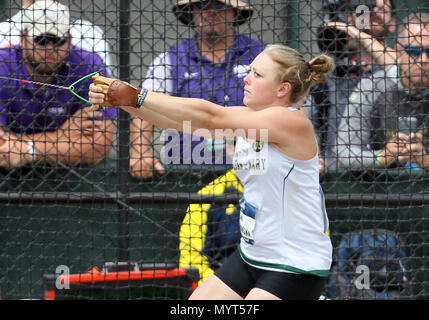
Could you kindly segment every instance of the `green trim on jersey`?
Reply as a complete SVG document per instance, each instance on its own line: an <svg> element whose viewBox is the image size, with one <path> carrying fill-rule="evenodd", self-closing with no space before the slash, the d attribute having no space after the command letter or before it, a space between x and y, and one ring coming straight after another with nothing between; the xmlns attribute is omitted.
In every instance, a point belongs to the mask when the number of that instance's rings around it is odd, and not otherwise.
<svg viewBox="0 0 429 320"><path fill-rule="evenodd" d="M307 271L291 266L281 264L269 263L257 261L247 258L241 250L241 248L239 244L238 249L238 250L243 260L249 264L254 266L257 267L261 267L270 268L289 271L296 273L307 274L323 277L328 277L329 275L330 270L315 270Z"/></svg>

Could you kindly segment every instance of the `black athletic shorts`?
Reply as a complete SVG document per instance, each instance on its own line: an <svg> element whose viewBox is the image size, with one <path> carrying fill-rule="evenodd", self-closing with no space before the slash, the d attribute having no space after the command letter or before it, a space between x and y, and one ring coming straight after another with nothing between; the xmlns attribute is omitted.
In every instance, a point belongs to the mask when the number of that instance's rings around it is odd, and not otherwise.
<svg viewBox="0 0 429 320"><path fill-rule="evenodd" d="M325 286L326 278L313 275L281 272L265 270L253 267L246 263L241 257L237 249L214 274L223 281L227 285L242 297L245 298L252 288L258 288L262 289L274 295L283 300L296 300L319 299Z"/></svg>

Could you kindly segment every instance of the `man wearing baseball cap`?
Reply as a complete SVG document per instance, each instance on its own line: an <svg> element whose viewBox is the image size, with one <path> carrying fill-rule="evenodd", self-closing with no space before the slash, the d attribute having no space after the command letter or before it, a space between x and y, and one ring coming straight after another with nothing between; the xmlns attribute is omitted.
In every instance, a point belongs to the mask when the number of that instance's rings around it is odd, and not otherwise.
<svg viewBox="0 0 429 320"><path fill-rule="evenodd" d="M104 32L100 27L95 25L87 20L76 18L78 19L70 19L70 33L72 36L72 44L78 47L88 51L97 53L103 60L110 72L114 72L111 56L111 51L110 46L106 40ZM36 1L45 1L43 0L21 0L21 9L9 19L0 23L0 28L1 32L0 37L0 48L5 48L14 45L18 45L20 41L20 32L23 27L23 17L25 10L29 7ZM59 0L54 1L60 2Z"/></svg>
<svg viewBox="0 0 429 320"><path fill-rule="evenodd" d="M68 164L96 163L104 159L109 152L113 136L113 120L116 116L115 108L109 108L99 113L91 111L91 105L77 98L67 90L57 88L48 85L68 87L83 77L100 69L106 76L108 72L99 55L77 48L71 44L70 25L70 16L68 7L51 0L36 1L23 12L23 27L20 37L20 44L0 50L0 166L10 168L28 165L32 162L54 163L58 161ZM75 84L75 92L87 99L87 89L91 79Z"/></svg>
<svg viewBox="0 0 429 320"><path fill-rule="evenodd" d="M266 46L263 42L255 40L238 33L237 26L247 23L255 10L243 1L231 0L202 1L198 0L181 0L171 9L179 21L195 31L194 36L168 48L165 52L156 57L151 66L142 85L145 88L177 96L203 98L226 107L243 104L243 79L249 69L249 64L262 50ZM165 164L228 164L224 141L205 140L189 135L165 131L164 137L167 142L161 151L161 158ZM150 145L153 126L141 119L134 119L131 128L131 140L133 144L130 166L132 176L139 178L146 178L152 176L154 170L163 174L164 168L160 161L151 154Z"/></svg>
<svg viewBox="0 0 429 320"><path fill-rule="evenodd" d="M50 34L59 37L68 37L70 26L70 15L67 7L59 3L53 3L50 1L36 1L29 9L24 11L23 22L23 28L26 29L28 36L35 37L45 34Z"/></svg>

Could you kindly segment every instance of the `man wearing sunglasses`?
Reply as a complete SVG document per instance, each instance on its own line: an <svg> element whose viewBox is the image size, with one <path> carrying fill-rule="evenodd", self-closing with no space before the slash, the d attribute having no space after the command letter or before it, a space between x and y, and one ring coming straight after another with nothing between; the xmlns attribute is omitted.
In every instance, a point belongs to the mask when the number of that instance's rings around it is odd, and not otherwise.
<svg viewBox="0 0 429 320"><path fill-rule="evenodd" d="M25 10L19 45L0 50L0 166L8 169L27 165L33 162L43 162L53 164L60 162L71 165L100 162L107 157L112 143L114 127L113 120L116 116L116 109L107 108L101 112L93 112L90 105L74 96L71 91L54 86L69 87L81 78L95 71L101 71L108 76L108 72L99 55L77 48L71 44L69 8L55 1L45 0L36 2ZM87 89L91 81L87 79L74 85L75 93L87 99Z"/></svg>
<svg viewBox="0 0 429 320"><path fill-rule="evenodd" d="M385 70L379 70L372 78L362 79L356 90L349 96L349 102L340 125L338 135L338 158L343 167L351 169L365 169L403 167L415 170L429 169L429 157L427 149L429 145L429 13L411 13L400 26L394 59L398 61Z"/></svg>

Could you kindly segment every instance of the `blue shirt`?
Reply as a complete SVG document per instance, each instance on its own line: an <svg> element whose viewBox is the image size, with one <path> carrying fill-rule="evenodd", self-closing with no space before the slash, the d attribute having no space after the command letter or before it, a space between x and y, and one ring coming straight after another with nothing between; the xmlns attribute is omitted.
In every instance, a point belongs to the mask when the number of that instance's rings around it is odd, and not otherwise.
<svg viewBox="0 0 429 320"><path fill-rule="evenodd" d="M73 114L80 109L90 105L66 90L48 87L43 91L33 84L29 83L25 84L18 80L0 79L0 125L8 128L11 132L21 134L31 134L56 130ZM61 67L56 78L52 84L68 87L80 78L93 72L101 70L105 76L109 75L100 57L96 54L72 46L69 57L65 60L65 64ZM31 80L23 59L22 50L19 46L14 46L4 49L0 49L0 76L27 80ZM92 79L88 78L74 86L75 92L88 100L88 90ZM114 119L117 115L117 108L106 108L102 111L104 119Z"/></svg>

